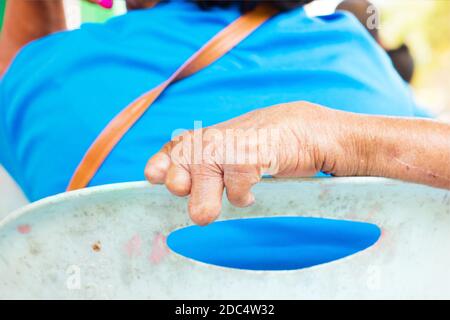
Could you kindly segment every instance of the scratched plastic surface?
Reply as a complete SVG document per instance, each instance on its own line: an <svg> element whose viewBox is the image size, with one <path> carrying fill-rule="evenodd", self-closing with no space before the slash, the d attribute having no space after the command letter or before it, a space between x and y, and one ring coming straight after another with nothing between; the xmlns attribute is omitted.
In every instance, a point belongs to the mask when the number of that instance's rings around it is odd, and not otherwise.
<svg viewBox="0 0 450 320"><path fill-rule="evenodd" d="M205 227L191 226L177 230L170 234L167 240L168 246L177 253L192 259L206 263L226 267L254 270L291 270L304 268L336 260L350 255L370 247L377 241L380 235L380 229L374 224L337 220L318 218L288 217L277 217L275 218L261 218L232 220L217 222Z"/></svg>
<svg viewBox="0 0 450 320"><path fill-rule="evenodd" d="M187 213L187 198L176 198L162 186L150 186L146 183L129 183L90 188L56 196L31 204L8 215L0 223L0 299L190 299L390 299L424 298L429 299L450 298L450 252L445 244L450 243L450 192L443 190L385 179L384 178L324 178L289 180L265 179L253 188L257 203L247 208L235 208L224 199L220 222L241 219L292 216L368 223L378 226L382 232L380 238L368 248L342 258L306 268L282 271L258 271L218 266L197 261L178 254L168 248L166 239L173 232L193 225ZM341 256L369 245L370 241L357 243L357 248L348 249L349 239L362 239L346 232ZM271 234L272 226L264 239L257 241L276 241L276 234ZM329 229L321 233L330 237ZM322 241L317 233L315 240Z"/></svg>

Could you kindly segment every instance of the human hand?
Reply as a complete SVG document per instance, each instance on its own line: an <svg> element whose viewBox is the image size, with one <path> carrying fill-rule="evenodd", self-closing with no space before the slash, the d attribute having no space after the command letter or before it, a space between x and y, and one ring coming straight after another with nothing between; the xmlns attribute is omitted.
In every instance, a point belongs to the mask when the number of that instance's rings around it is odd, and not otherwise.
<svg viewBox="0 0 450 320"><path fill-rule="evenodd" d="M345 154L344 150L359 150L354 142L343 134L352 116L346 113L302 102L279 105L254 111L231 120L211 127L187 132L167 144L149 160L145 170L146 177L152 184L165 184L170 192L178 196L189 196L189 213L192 220L199 225L206 225L215 220L220 214L223 191L225 187L228 199L234 206L243 207L251 205L255 200L251 190L252 186L261 180L262 174L269 174L275 177L302 177L313 176L320 171L335 174L345 174L349 170L347 158L353 157L352 163L359 161L356 152Z"/></svg>

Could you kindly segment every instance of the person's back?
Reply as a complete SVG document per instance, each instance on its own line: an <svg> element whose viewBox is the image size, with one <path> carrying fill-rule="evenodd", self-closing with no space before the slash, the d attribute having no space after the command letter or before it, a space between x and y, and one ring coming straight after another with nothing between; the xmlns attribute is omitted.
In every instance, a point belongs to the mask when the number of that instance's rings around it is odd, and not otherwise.
<svg viewBox="0 0 450 320"><path fill-rule="evenodd" d="M84 25L80 30L60 33L35 42L24 48L3 78L0 88L0 161L18 182L31 200L64 191L73 172L91 143L107 123L123 108L141 94L158 85L210 38L240 15L238 8L202 10L193 2L172 1L160 4L152 9L133 12L113 19L102 25ZM308 18L302 8L278 14L267 22L230 52L204 70L171 86L128 133L111 154L92 181L91 185L137 180L143 179L143 169L148 158L168 140L176 128L191 129L197 119L205 126L226 120L254 109L290 101L305 100L335 108L362 113L413 116L414 103L404 83L393 68L388 58L353 16L342 13L320 18Z"/></svg>

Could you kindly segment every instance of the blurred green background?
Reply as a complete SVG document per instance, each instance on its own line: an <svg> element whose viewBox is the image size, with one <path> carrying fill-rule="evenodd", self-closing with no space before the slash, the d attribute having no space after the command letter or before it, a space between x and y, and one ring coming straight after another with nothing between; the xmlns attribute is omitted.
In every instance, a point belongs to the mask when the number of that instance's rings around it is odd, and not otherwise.
<svg viewBox="0 0 450 320"><path fill-rule="evenodd" d="M105 10L101 8L97 5L89 3L85 1L81 1L81 18L82 22L102 22L108 19L113 16L115 14L113 10Z"/></svg>
<svg viewBox="0 0 450 320"><path fill-rule="evenodd" d="M4 13L5 6L6 0L0 0L0 29L1 31L3 17Z"/></svg>
<svg viewBox="0 0 450 320"><path fill-rule="evenodd" d="M404 42L410 47L416 62L416 71L412 85L419 103L443 120L450 121L450 0L371 0L380 8L381 16L380 32L384 44L388 47L395 47ZM96 5L81 1L79 22L102 22L117 14L124 13L124 0L116 0L113 10L105 10ZM0 0L0 28L5 4L6 0ZM320 1L326 7L326 0ZM337 3L338 1L334 0L327 3L333 2Z"/></svg>

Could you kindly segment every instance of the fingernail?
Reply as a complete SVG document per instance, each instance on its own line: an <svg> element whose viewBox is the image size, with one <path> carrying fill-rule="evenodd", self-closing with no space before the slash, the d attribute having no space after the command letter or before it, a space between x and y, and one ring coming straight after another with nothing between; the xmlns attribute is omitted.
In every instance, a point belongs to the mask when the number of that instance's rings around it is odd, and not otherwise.
<svg viewBox="0 0 450 320"><path fill-rule="evenodd" d="M113 0L97 0L98 5L102 6L102 7L107 9L111 9L113 5Z"/></svg>

